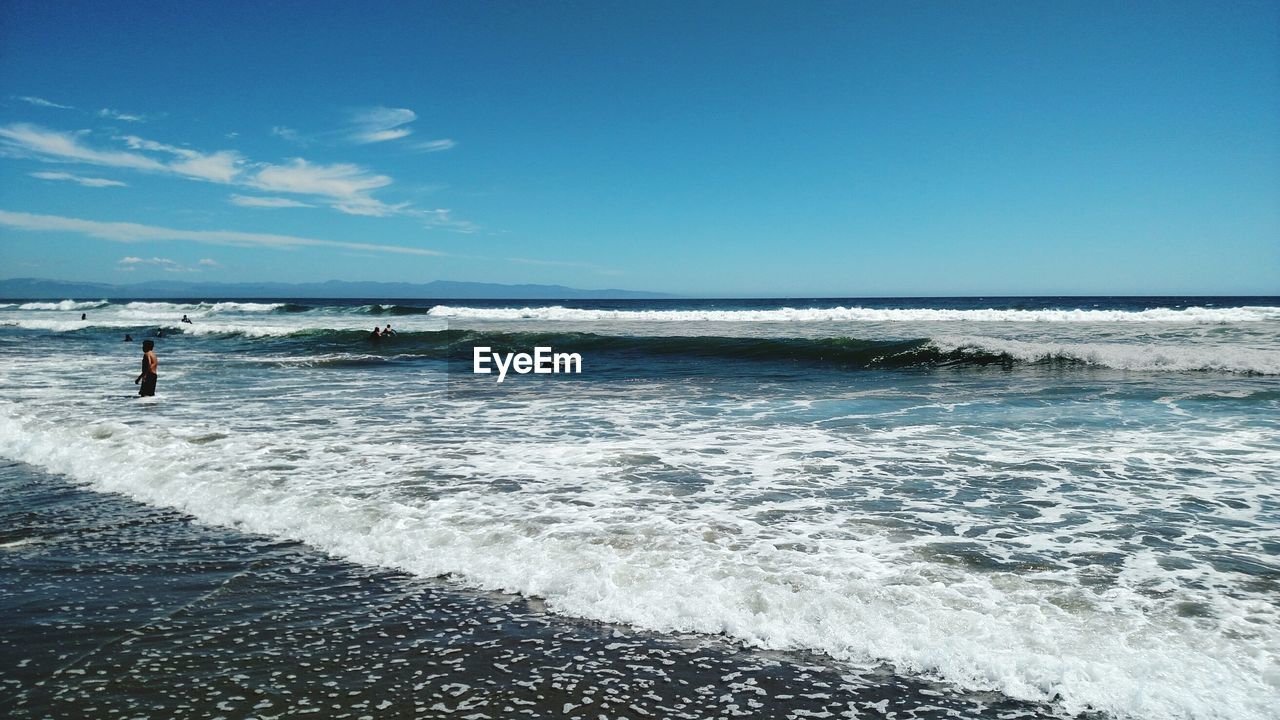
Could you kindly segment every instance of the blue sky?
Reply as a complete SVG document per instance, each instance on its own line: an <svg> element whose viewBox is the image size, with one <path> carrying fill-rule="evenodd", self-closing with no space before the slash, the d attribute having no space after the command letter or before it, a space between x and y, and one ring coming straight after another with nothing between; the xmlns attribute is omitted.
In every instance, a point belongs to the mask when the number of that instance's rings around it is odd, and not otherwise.
<svg viewBox="0 0 1280 720"><path fill-rule="evenodd" d="M123 283L176 278L195 281L454 280L644 289L694 295L1278 294L1280 283L1280 4L1243 2L486 2L56 3L6 0L0 11L0 275Z"/></svg>

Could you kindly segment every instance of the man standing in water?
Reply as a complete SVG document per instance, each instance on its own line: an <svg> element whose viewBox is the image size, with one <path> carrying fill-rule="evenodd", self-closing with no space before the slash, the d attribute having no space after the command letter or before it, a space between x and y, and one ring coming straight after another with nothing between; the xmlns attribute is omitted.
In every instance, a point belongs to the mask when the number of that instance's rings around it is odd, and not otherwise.
<svg viewBox="0 0 1280 720"><path fill-rule="evenodd" d="M139 397L155 396L158 361L153 349L155 343L151 340L145 340L142 345L143 349L142 372L135 380L135 384L140 384Z"/></svg>

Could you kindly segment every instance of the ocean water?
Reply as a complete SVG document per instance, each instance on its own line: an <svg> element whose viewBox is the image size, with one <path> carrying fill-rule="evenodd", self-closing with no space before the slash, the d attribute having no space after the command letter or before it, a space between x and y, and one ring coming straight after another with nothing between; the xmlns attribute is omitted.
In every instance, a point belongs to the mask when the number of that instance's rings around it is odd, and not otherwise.
<svg viewBox="0 0 1280 720"><path fill-rule="evenodd" d="M731 705L759 716L803 715L788 699L818 692L854 717L938 717L1275 718L1280 694L1280 298L937 298L864 300L547 302L374 300L9 302L0 307L0 457L24 464L14 529L0 539L0 579L13 590L30 580L44 552L76 555L44 521L23 522L57 497L112 498L81 523L116 534L116 553L147 540L130 517L160 510L242 548L294 543L313 565L323 556L355 573L392 573L421 594L441 593L470 608L496 592L528 622L642 635L648 649L691 643L726 667L726 688L765 665L788 668L787 690L716 705L716 682L701 709L621 705L611 710L534 693L528 701L545 716L715 716ZM542 345L583 356L581 375L472 375L473 346L515 351ZM135 399L141 339L162 328L158 395ZM596 643L601 666L638 674L622 641ZM211 560L195 552L156 569L155 583ZM304 573L300 592L330 588L326 573ZM207 705L165 716L214 716L225 696ZM31 697L35 674L0 678ZM375 344L367 330L389 322L400 334ZM355 631L335 622L327 642L340 646ZM492 638L503 647L530 639L514 631ZM586 673L599 698L608 690L603 674ZM383 712L416 705L410 692ZM94 656L127 652L107 643ZM495 706L479 717L512 717Z"/></svg>

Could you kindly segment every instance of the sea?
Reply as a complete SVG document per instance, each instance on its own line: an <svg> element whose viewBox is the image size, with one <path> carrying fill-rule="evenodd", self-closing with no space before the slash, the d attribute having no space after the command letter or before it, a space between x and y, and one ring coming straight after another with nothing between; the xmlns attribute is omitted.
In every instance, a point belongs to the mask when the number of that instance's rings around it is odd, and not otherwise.
<svg viewBox="0 0 1280 720"><path fill-rule="evenodd" d="M0 301L0 716L17 718L1028 718L1263 719L1280 717L1280 297L1002 297L719 300L47 299ZM580 374L475 374L474 347L507 354L545 347L582 357ZM154 340L160 371L156 397L136 398L142 339ZM390 324L397 334L375 341L369 331Z"/></svg>

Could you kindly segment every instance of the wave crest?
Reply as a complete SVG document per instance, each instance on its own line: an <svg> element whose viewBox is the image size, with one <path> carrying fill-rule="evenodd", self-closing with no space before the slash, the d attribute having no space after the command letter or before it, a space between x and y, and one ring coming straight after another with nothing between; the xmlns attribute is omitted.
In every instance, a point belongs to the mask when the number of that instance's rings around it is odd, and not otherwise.
<svg viewBox="0 0 1280 720"><path fill-rule="evenodd" d="M1183 309L1158 308L1136 311L1114 310L1051 310L983 309L975 310L919 308L907 309L853 307L818 308L784 308L765 310L629 310L572 308L560 306L495 308L437 305L429 311L431 315L446 318L510 321L516 320L575 321L710 322L880 322L884 323L907 322L1126 323L1184 323L1213 324L1280 320L1280 307L1250 306L1231 308L1190 307Z"/></svg>
<svg viewBox="0 0 1280 720"><path fill-rule="evenodd" d="M17 309L26 310L63 311L85 310L99 308L109 305L109 300L89 301L79 301L67 299L59 302L30 302L19 305Z"/></svg>

